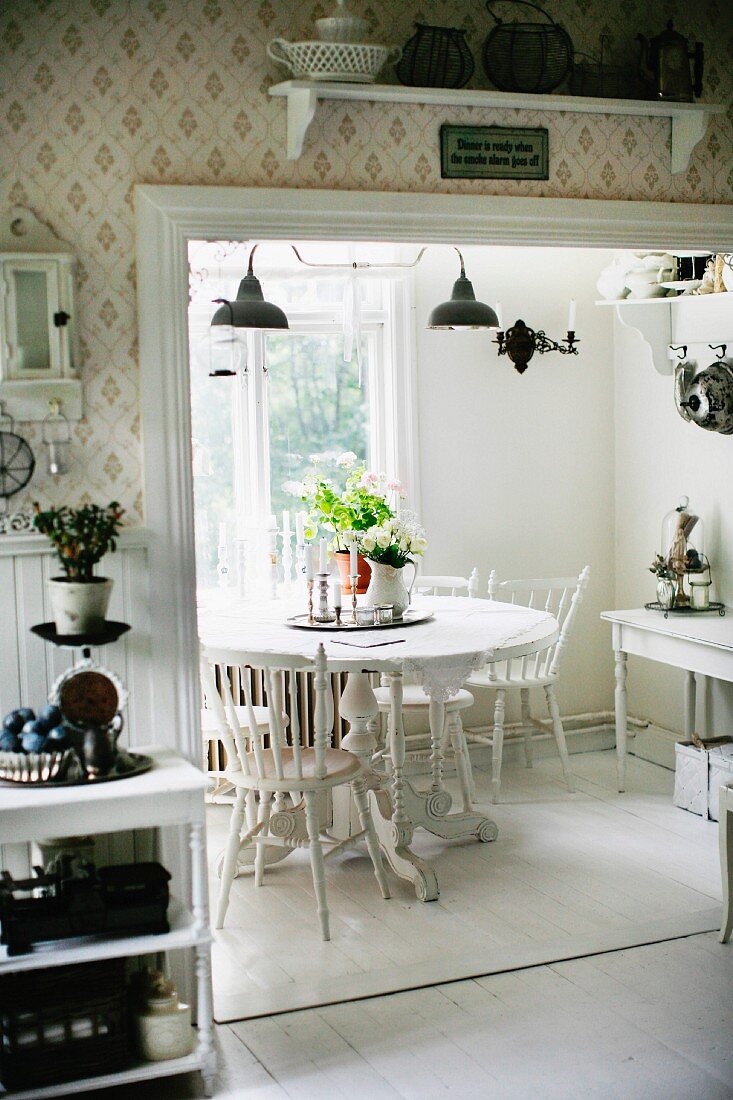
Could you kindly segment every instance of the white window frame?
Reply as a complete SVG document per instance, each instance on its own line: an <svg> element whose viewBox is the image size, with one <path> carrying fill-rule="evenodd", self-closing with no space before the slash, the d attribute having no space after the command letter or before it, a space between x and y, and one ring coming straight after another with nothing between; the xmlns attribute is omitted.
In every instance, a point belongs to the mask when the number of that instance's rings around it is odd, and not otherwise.
<svg viewBox="0 0 733 1100"><path fill-rule="evenodd" d="M405 506L419 511L420 497L417 479L417 447L414 335L414 277L412 271L406 271L403 277L383 280L381 305L362 307L361 331L372 343L372 353L368 358L369 432L367 464L372 468L403 481L406 487ZM246 517L246 525L239 533L251 539L262 536L271 507L268 389L266 374L266 334L254 331L247 334L247 372L240 371L236 377L233 407L234 493L238 517ZM342 311L288 310L291 334L339 334L343 332Z"/></svg>

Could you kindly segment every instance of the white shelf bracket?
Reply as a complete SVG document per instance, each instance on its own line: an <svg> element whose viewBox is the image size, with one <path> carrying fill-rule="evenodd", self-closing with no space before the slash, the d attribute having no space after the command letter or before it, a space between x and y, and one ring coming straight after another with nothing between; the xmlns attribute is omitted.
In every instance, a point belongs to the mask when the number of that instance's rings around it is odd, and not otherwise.
<svg viewBox="0 0 733 1100"><path fill-rule="evenodd" d="M314 88L297 88L289 91L287 97L287 160L297 160L302 153L305 136L314 116L317 104L317 96Z"/></svg>
<svg viewBox="0 0 733 1100"><path fill-rule="evenodd" d="M710 115L701 108L699 111L690 111L672 114L671 167L672 175L686 171L693 150L705 135Z"/></svg>
<svg viewBox="0 0 733 1100"><path fill-rule="evenodd" d="M670 362L668 350L672 338L671 321L671 306L664 308L657 302L646 308L642 305L635 306L633 311L616 306L615 313L620 323L638 336L647 346L652 363L657 372L664 376L671 376L674 371L674 362Z"/></svg>

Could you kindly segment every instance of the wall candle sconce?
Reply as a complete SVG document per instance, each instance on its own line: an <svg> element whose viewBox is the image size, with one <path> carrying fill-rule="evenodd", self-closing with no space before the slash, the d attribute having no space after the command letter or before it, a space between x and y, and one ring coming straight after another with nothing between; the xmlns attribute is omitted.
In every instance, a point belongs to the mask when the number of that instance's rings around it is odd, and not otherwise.
<svg viewBox="0 0 733 1100"><path fill-rule="evenodd" d="M528 327L523 320L519 319L505 331L498 331L494 341L498 346L498 355L508 355L518 373L523 374L535 352L542 354L553 351L575 355L579 354L576 345L580 342L575 334L576 300L571 300L569 308L568 329L567 335L561 343L548 338L544 331L535 331Z"/></svg>

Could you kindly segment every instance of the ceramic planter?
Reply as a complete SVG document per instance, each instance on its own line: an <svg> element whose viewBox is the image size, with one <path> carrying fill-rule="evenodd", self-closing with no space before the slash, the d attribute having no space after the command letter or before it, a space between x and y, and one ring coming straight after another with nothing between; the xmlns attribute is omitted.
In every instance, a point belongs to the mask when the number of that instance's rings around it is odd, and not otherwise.
<svg viewBox="0 0 733 1100"><path fill-rule="evenodd" d="M52 611L57 630L60 635L81 635L93 633L101 629L104 623L109 602L113 583L111 579L95 577L88 581L74 581L61 577L50 578L49 585Z"/></svg>

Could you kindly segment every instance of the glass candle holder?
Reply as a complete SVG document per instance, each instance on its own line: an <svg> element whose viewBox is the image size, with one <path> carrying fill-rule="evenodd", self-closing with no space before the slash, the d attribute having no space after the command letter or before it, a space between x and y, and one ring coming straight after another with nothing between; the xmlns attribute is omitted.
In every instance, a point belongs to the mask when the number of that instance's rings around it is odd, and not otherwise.
<svg viewBox="0 0 733 1100"><path fill-rule="evenodd" d="M394 617L394 605L390 604L384 604L376 606L374 610L376 622L379 625L392 624Z"/></svg>
<svg viewBox="0 0 733 1100"><path fill-rule="evenodd" d="M372 607L357 607L355 611L356 619L357 626L375 626L375 609Z"/></svg>

